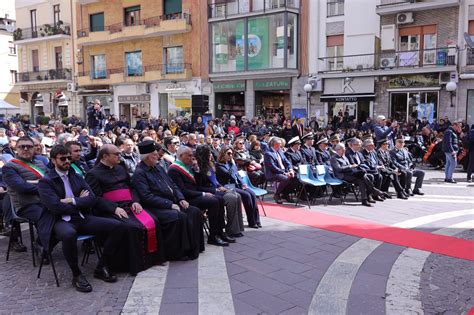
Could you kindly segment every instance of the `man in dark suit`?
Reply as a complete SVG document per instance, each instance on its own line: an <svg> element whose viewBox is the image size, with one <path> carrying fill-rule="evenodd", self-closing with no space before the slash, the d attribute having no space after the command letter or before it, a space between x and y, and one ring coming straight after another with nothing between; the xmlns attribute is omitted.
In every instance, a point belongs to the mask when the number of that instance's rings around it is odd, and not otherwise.
<svg viewBox="0 0 474 315"><path fill-rule="evenodd" d="M303 136L304 130L304 126L302 122L303 120L303 118L299 118L295 124L294 124L292 128L293 132L293 136L296 137L302 138Z"/></svg>
<svg viewBox="0 0 474 315"><path fill-rule="evenodd" d="M101 235L104 239L104 246L103 253L94 272L94 277L101 279L106 282L116 282L117 278L108 268L116 251L121 245L126 231L120 222L110 219L90 215L90 208L96 203L94 194L83 178L70 168L71 155L69 149L62 145L57 145L51 150L50 157L55 169L50 169L45 177L40 180L38 187L40 197L43 203L56 218L56 222L54 226L54 236L62 242L63 253L73 274L72 284L80 292L92 292L92 287L82 273L78 265L77 236L81 234L86 235Z"/></svg>
<svg viewBox="0 0 474 315"><path fill-rule="evenodd" d="M302 137L303 145L302 145L300 150L303 157L304 164L308 164L312 166L313 168L316 164L317 166L316 152L314 146L313 148L314 142L314 135L313 133L309 133Z"/></svg>
<svg viewBox="0 0 474 315"><path fill-rule="evenodd" d="M199 208L203 211L207 211L209 221L210 229L209 233L208 244L219 246L228 246L230 242L235 242L235 240L227 236L223 233L223 229L225 226L225 218L224 220L225 211L224 206L220 204L219 200L212 193L204 191L198 186L192 169L193 165L193 153L191 148L184 146L178 149L176 161L169 167L168 176L172 178L183 194L186 199L190 204Z"/></svg>
<svg viewBox="0 0 474 315"><path fill-rule="evenodd" d="M285 199L290 203L295 201L288 195L298 186L298 181L290 161L285 156L281 148L283 142L281 138L273 137L270 141L269 145L270 149L264 154L265 174L266 178L269 180L278 182L278 187L274 195L274 199L278 204L282 204L281 198Z"/></svg>
<svg viewBox="0 0 474 315"><path fill-rule="evenodd" d="M364 158L363 164L368 167L367 173L371 175L373 178L374 187L380 190L382 185L382 180L383 178L380 171L383 168L378 160L377 155L375 151L375 146L372 138L364 140L362 154ZM383 197L391 199L391 195L383 192Z"/></svg>
<svg viewBox="0 0 474 315"><path fill-rule="evenodd" d="M415 168L411 157L407 149L404 148L404 138L400 138L396 140L395 146L390 152L391 158L395 165L403 174L401 183L405 190L405 194L413 196L415 194L420 195L424 195L421 189L423 182L425 173L421 170ZM411 189L412 177L416 177L415 185L413 191Z"/></svg>
<svg viewBox="0 0 474 315"><path fill-rule="evenodd" d="M200 251L204 251L202 220L201 214L199 209L189 205L179 188L158 163L160 158L161 145L156 145L151 139L138 144L141 157L141 161L138 165L132 177L132 183L136 190L142 204L158 218L162 228L166 244L165 247L168 259L184 259L187 257L191 259L197 258Z"/></svg>
<svg viewBox="0 0 474 315"><path fill-rule="evenodd" d="M354 184L358 186L361 194L362 204L368 207L372 207L371 202L375 202L370 199L369 193L373 187L372 181L368 178L363 169L360 169L358 164L351 164L345 154L345 146L340 143L335 145L333 149L335 150L336 154L332 156L330 162L335 175L338 178Z"/></svg>
<svg viewBox="0 0 474 315"><path fill-rule="evenodd" d="M394 188L397 193L397 198L406 200L408 197L405 193L400 183L400 179L401 173L394 164L391 158L389 148L389 139L383 139L378 142L379 148L377 151L377 157L379 161L383 167L381 170L381 175L383 176L381 190L387 193L391 182Z"/></svg>
<svg viewBox="0 0 474 315"><path fill-rule="evenodd" d="M319 165L330 165L330 161L331 155L328 149L329 140L325 137L323 137L316 143L317 147L316 151L316 164Z"/></svg>
<svg viewBox="0 0 474 315"><path fill-rule="evenodd" d="M288 143L288 150L284 153L286 157L290 162L292 165L294 172L297 173L299 172L299 165L304 163L303 162L303 158L300 151L301 143L300 139L298 136L294 136Z"/></svg>

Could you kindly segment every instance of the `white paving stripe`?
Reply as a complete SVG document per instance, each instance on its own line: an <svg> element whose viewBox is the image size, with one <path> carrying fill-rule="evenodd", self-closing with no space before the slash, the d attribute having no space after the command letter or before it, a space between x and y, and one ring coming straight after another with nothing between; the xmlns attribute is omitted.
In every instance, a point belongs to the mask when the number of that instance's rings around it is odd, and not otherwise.
<svg viewBox="0 0 474 315"><path fill-rule="evenodd" d="M199 314L214 314L218 315L229 314L235 314L233 300L228 276L226 266L223 248L216 246L207 246L204 255L200 255L198 263L198 281L199 303Z"/></svg>
<svg viewBox="0 0 474 315"><path fill-rule="evenodd" d="M472 184L459 183L457 184L430 184L424 183L423 186L423 188L427 188L431 187L436 188L474 188L474 185Z"/></svg>
<svg viewBox="0 0 474 315"><path fill-rule="evenodd" d="M155 266L145 271L139 273L136 277L130 291L121 314L158 314L160 309L169 265L168 263L163 266Z"/></svg>
<svg viewBox="0 0 474 315"><path fill-rule="evenodd" d="M469 204L473 204L474 206L474 200L451 199L444 199L438 198L440 199L434 198L429 198L432 196L427 196L429 197L417 198L410 198L407 200L405 201L412 202L418 202L422 201L427 202L446 203L452 203Z"/></svg>
<svg viewBox="0 0 474 315"><path fill-rule="evenodd" d="M342 252L328 269L321 280L313 296L308 312L308 314L347 314L347 303L349 296L352 283L355 278L360 267L365 260L376 248L382 244L381 242L367 239L361 239ZM395 224L394 226L406 228L412 228L423 225L446 219L468 215L474 215L474 209L463 210L440 213L416 218L408 220Z"/></svg>
<svg viewBox="0 0 474 315"><path fill-rule="evenodd" d="M420 289L421 274L427 258L432 253L410 248L402 252L393 265L387 282L386 291L387 295L386 300L386 315L395 314L423 314ZM474 228L474 220L470 221L465 221L436 231L433 233L447 236L453 236L469 229Z"/></svg>

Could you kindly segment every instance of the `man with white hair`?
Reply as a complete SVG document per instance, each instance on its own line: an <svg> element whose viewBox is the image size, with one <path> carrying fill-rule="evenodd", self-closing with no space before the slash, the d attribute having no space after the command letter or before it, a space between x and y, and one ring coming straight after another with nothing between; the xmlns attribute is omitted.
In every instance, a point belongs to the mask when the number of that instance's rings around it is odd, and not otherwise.
<svg viewBox="0 0 474 315"><path fill-rule="evenodd" d="M390 141L390 147L393 147L393 139L396 135L398 127L398 122L394 121L392 122L390 126L386 126L386 117L380 114L377 118L377 124L374 128L374 131L377 144L380 140L385 139L389 139Z"/></svg>

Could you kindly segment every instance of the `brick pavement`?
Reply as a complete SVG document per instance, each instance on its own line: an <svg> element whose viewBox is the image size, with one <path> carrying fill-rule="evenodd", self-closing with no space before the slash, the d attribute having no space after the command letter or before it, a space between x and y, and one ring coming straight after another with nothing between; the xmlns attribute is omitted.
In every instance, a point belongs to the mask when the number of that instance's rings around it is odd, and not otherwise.
<svg viewBox="0 0 474 315"><path fill-rule="evenodd" d="M198 285L203 283L200 261L172 262L165 268L161 267L152 269L136 278L121 274L117 283L107 284L91 277L96 260L94 256L83 270L95 289L91 294L82 294L75 291L70 284L70 274L59 246L53 251L62 287L56 288L50 266L45 266L41 279L36 279L37 268L33 270L30 253L12 253L9 263L5 262L7 239L0 239L0 314L21 313L119 314L126 304L140 314L198 314L204 302ZM264 228L260 230L247 229L244 237L223 250L223 256L234 311L238 314L306 314L322 279L336 260L360 239L356 237L263 217ZM472 220L473 216L468 209L474 209L473 185L460 184L458 188L443 186L441 173L428 171L424 190L427 196L411 198L415 201L389 200L370 209L352 205L341 205L336 201L326 207L320 204L312 207L312 211L370 220L389 225L416 218L436 214L440 216L425 224L419 223L408 227L429 232L464 221ZM420 276L420 303L426 313L460 314L474 305L473 279L474 263L431 253L423 267ZM406 248L382 243L366 257L356 271L355 276L348 285L348 297L344 301L348 314L385 314L385 306L387 281L395 262ZM473 230L459 235L467 239L474 239ZM164 280L162 292L157 287L162 280L154 281L153 277ZM149 292L141 299L136 299L138 292ZM220 272L218 277L212 281L221 281L226 275ZM453 212L452 216L444 217L444 212ZM25 244L28 244L27 232L24 232ZM459 210L466 210L464 214L457 215ZM148 305L140 306L141 301Z"/></svg>

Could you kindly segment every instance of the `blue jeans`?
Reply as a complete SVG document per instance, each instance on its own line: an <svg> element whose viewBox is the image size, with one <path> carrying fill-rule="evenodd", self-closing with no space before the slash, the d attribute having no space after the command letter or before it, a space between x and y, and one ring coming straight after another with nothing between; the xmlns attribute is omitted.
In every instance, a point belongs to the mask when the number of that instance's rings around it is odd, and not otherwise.
<svg viewBox="0 0 474 315"><path fill-rule="evenodd" d="M446 159L445 166L445 179L452 179L454 171L457 165L457 161L456 156L453 156L453 154L445 152Z"/></svg>

